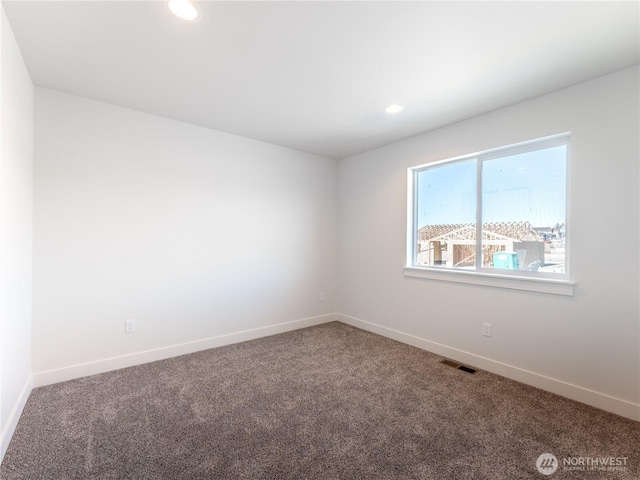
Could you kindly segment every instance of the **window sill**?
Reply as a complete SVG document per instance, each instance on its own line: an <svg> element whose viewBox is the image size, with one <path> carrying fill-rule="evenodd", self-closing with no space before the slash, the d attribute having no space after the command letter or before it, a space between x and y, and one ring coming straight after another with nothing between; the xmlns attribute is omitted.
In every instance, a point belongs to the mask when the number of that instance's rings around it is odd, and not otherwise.
<svg viewBox="0 0 640 480"><path fill-rule="evenodd" d="M525 291L570 296L574 296L574 291L575 283L570 281L549 279L520 277L467 271L461 271L436 268L414 267L404 267L404 277L410 277L456 283L468 284Z"/></svg>

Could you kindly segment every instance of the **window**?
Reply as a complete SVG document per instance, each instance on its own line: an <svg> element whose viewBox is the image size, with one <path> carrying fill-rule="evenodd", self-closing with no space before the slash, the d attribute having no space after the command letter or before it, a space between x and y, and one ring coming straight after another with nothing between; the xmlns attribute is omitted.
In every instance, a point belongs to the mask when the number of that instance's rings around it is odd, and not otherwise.
<svg viewBox="0 0 640 480"><path fill-rule="evenodd" d="M569 283L568 219L567 215L569 147L569 134L563 134L426 165L409 169L409 255L408 264L415 276L416 270L466 273L476 275L554 281Z"/></svg>

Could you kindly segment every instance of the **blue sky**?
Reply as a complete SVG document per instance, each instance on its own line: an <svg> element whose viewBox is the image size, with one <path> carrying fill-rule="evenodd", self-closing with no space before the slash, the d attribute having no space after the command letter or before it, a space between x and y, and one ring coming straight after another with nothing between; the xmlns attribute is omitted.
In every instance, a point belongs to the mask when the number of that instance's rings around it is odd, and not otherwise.
<svg viewBox="0 0 640 480"><path fill-rule="evenodd" d="M489 160L483 161L483 222L529 221L535 227L553 226L557 223L564 223L566 203L566 146L560 146ZM476 160L470 160L443 165L418 173L418 203L417 218L418 228L430 224L476 223Z"/></svg>

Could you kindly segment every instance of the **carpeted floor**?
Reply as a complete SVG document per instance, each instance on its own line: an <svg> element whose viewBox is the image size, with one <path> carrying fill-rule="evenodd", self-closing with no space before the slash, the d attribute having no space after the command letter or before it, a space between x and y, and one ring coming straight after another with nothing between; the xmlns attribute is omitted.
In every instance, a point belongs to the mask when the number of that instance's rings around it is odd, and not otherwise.
<svg viewBox="0 0 640 480"><path fill-rule="evenodd" d="M471 374L441 364L439 356L339 323L332 323L35 389L29 399L0 470L2 480L109 479L469 479L640 479L640 424L486 372ZM564 458L625 457L619 471L585 470L565 470ZM542 453L553 453L561 465L551 477L540 474L535 463Z"/></svg>

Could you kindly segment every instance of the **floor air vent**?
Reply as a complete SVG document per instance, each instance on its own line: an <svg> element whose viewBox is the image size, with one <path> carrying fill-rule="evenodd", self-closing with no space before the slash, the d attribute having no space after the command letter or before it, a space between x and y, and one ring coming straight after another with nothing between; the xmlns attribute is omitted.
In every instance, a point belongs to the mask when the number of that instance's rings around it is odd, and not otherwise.
<svg viewBox="0 0 640 480"><path fill-rule="evenodd" d="M477 371L476 369L466 366L450 360L445 359L440 362L440 363L456 369L464 371L471 374L475 374Z"/></svg>

